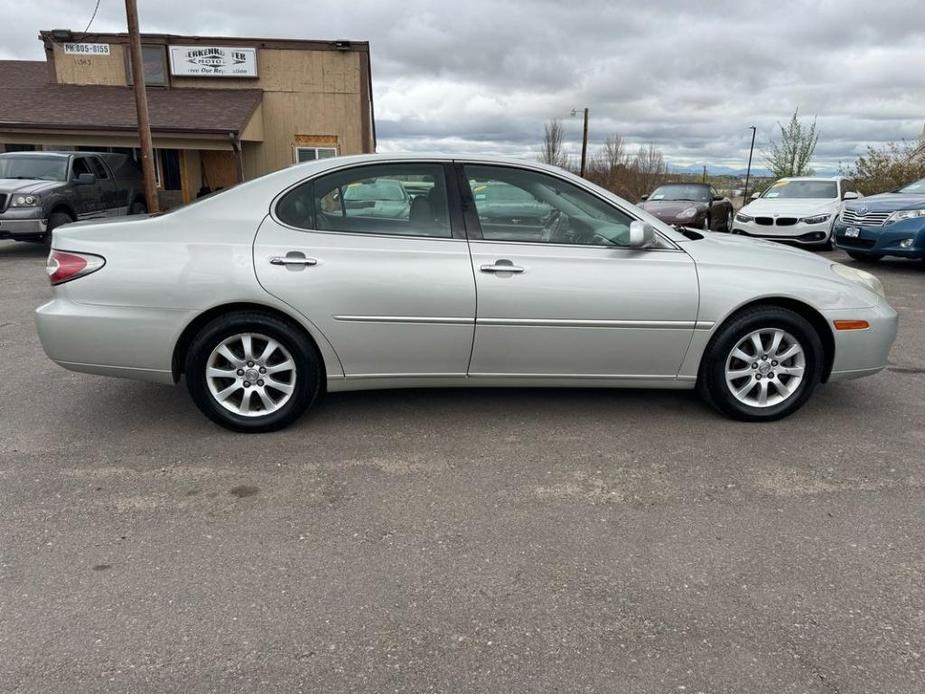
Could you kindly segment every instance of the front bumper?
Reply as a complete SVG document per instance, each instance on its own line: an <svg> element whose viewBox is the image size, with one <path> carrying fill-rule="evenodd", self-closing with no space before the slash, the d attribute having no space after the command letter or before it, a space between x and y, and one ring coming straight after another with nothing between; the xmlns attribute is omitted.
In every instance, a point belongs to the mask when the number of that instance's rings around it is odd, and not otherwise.
<svg viewBox="0 0 925 694"><path fill-rule="evenodd" d="M10 218L5 214L0 216L0 239L29 239L43 236L47 231L47 220L38 218L26 218L22 219Z"/></svg>
<svg viewBox="0 0 925 694"><path fill-rule="evenodd" d="M886 255L910 258L925 258L925 223L920 219L912 219L885 226L863 226L847 224L837 221L834 228L834 240L837 247L846 251L868 254L874 256L882 256ZM857 237L849 237L845 234L850 226L860 230Z"/></svg>
<svg viewBox="0 0 925 694"><path fill-rule="evenodd" d="M872 307L863 309L848 309L825 311L825 317L833 327L836 320L866 320L869 324L869 328L861 330L834 330L835 354L829 382L858 378L876 373L887 365L889 353L897 334L898 324L898 314L884 300Z"/></svg>
<svg viewBox="0 0 925 694"><path fill-rule="evenodd" d="M830 220L815 224L808 224L801 222L786 226L764 225L754 222L744 222L734 219L732 233L751 237L796 244L803 246L815 246L825 244L830 237L832 225Z"/></svg>

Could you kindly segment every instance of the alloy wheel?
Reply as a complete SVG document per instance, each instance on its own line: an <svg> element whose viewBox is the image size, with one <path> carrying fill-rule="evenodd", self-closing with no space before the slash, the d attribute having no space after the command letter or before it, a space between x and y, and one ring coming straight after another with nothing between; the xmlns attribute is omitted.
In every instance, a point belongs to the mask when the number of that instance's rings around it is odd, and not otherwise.
<svg viewBox="0 0 925 694"><path fill-rule="evenodd" d="M224 408L234 414L251 417L263 416L277 411L289 401L295 389L297 374L296 363L289 351L277 340L258 333L241 333L225 338L212 350L206 363L205 374L208 388L214 399Z"/></svg>
<svg viewBox="0 0 925 694"><path fill-rule="evenodd" d="M743 337L729 353L725 367L725 381L732 395L740 402L751 407L762 408L778 405L792 397L803 380L806 368L806 358L804 348L797 339L787 331L777 328L768 328L754 331Z"/></svg>

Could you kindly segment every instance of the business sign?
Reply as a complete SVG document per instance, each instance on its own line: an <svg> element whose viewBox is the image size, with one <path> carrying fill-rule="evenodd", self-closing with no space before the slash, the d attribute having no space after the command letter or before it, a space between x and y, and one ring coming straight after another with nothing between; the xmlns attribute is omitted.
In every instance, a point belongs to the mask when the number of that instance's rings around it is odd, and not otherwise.
<svg viewBox="0 0 925 694"><path fill-rule="evenodd" d="M70 55L103 55L107 56L111 53L109 44L99 43L64 43L64 53Z"/></svg>
<svg viewBox="0 0 925 694"><path fill-rule="evenodd" d="M257 77L256 48L208 46L169 46L171 74L175 76L206 77Z"/></svg>

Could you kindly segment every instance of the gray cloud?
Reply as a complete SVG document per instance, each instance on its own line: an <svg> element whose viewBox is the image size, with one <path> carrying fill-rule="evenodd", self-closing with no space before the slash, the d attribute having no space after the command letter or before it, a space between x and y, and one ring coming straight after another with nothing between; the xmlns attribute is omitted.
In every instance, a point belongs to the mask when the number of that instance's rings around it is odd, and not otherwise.
<svg viewBox="0 0 925 694"><path fill-rule="evenodd" d="M815 165L829 169L863 151L866 146L920 135L925 117L925 6L907 1L884 0L873 5L859 0L757 2L653 0L647 3L595 0L582 2L486 0L462 2L354 0L315 0L311 2L224 0L216 10L173 0L139 0L143 29L151 32L365 40L371 41L380 149L475 151L530 156L541 139L545 119L564 118L572 149L577 152L581 121L568 117L572 108L590 107L592 145L615 133L623 135L632 146L653 142L676 164L745 165L751 124L759 128L758 144L764 147L777 121L786 120L797 106L805 116L818 115L821 134ZM5 16L17 18L0 26L0 56L41 59L37 30L56 27L83 29L96 0L48 0L34 4L0 0ZM103 0L93 28L100 31L124 31L123 3Z"/></svg>

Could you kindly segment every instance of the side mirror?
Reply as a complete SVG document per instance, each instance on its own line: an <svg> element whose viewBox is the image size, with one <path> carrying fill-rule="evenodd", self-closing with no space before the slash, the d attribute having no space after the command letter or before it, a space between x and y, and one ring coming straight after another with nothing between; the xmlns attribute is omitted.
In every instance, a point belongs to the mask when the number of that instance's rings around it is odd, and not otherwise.
<svg viewBox="0 0 925 694"><path fill-rule="evenodd" d="M845 200L851 200L858 199L859 197L858 193L853 191L846 191L843 196L844 201Z"/></svg>
<svg viewBox="0 0 925 694"><path fill-rule="evenodd" d="M643 202L647 200L649 196L648 194L646 195L644 195L640 196L640 202Z"/></svg>
<svg viewBox="0 0 925 694"><path fill-rule="evenodd" d="M642 249L652 246L655 242L655 231L651 224L637 220L631 222L629 229L629 248Z"/></svg>
<svg viewBox="0 0 925 694"><path fill-rule="evenodd" d="M91 185L96 182L96 178L95 174L91 173L82 173L77 176L76 183L78 185Z"/></svg>
<svg viewBox="0 0 925 694"><path fill-rule="evenodd" d="M760 193L759 192L755 192L750 196L752 200L758 199L760 197Z"/></svg>

